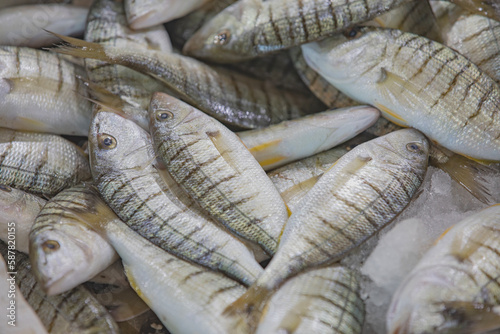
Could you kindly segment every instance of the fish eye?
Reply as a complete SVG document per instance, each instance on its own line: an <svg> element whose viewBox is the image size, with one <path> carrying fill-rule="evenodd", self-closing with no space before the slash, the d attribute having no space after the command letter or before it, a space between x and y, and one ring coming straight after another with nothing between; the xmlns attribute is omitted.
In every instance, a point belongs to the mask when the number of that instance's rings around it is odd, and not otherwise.
<svg viewBox="0 0 500 334"><path fill-rule="evenodd" d="M104 149L112 149L116 147L117 142L115 138L113 136L106 134L103 133L98 135L98 142L99 148Z"/></svg>
<svg viewBox="0 0 500 334"><path fill-rule="evenodd" d="M421 144L416 142L411 142L413 143L408 143L406 146L407 150L413 152L417 153L421 151Z"/></svg>
<svg viewBox="0 0 500 334"><path fill-rule="evenodd" d="M231 35L229 31L230 30L223 30L214 36L214 38L213 43L217 45L224 45L228 43L230 39Z"/></svg>
<svg viewBox="0 0 500 334"><path fill-rule="evenodd" d="M357 38L361 36L361 31L358 27L354 27L348 30L347 30L343 33L345 37L346 37L349 39L353 39Z"/></svg>
<svg viewBox="0 0 500 334"><path fill-rule="evenodd" d="M50 252L58 250L60 247L60 245L57 241L53 240L46 240L42 245L42 249L46 252Z"/></svg>
<svg viewBox="0 0 500 334"><path fill-rule="evenodd" d="M156 113L156 116L157 120L161 121L165 121L173 118L174 116L172 112L166 111L160 111Z"/></svg>
<svg viewBox="0 0 500 334"><path fill-rule="evenodd" d="M11 192L12 190L12 188L8 186L4 185L1 185L0 183L0 190L7 192Z"/></svg>

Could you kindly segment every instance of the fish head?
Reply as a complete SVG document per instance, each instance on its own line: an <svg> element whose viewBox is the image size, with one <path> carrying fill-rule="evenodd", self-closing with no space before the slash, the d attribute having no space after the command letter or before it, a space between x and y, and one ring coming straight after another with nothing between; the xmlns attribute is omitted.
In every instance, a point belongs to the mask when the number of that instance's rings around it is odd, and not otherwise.
<svg viewBox="0 0 500 334"><path fill-rule="evenodd" d="M154 160L154 153L149 134L133 121L125 118L118 114L111 111L102 110L96 113L92 122L89 133L89 156L92 173L95 180L105 175L111 176L113 170L136 169L141 170Z"/></svg>
<svg viewBox="0 0 500 334"><path fill-rule="evenodd" d="M43 290L49 295L55 295L66 291L87 280L87 274L91 261L93 261L96 253L94 247L96 246L92 240L84 240L81 238L82 232L82 226L78 224L57 224L56 227L51 226L40 230L33 231L30 235L30 248L29 253L33 271Z"/></svg>
<svg viewBox="0 0 500 334"><path fill-rule="evenodd" d="M175 128L194 112L194 108L187 104L167 94L159 92L153 94L148 110L150 121L150 130L152 134L159 133L168 136L169 130Z"/></svg>
<svg viewBox="0 0 500 334"><path fill-rule="evenodd" d="M407 166L415 171L420 171L424 174L427 168L429 151L429 143L425 136L420 132L414 129L409 128L392 132L377 139L377 158L385 164L393 165L399 168L403 168Z"/></svg>
<svg viewBox="0 0 500 334"><path fill-rule="evenodd" d="M249 58L249 56L245 56L242 51L252 49L251 45L253 41L252 36L245 36L251 33L251 27L244 22L251 23L262 4L260 0L241 0L226 8L201 27L186 43L183 48L183 53L189 56L209 61L226 63L241 61Z"/></svg>
<svg viewBox="0 0 500 334"><path fill-rule="evenodd" d="M381 32L375 28L371 27L354 27L344 32L336 34L331 37L318 42L309 43L302 46L302 51L307 64L333 85L342 90L342 85L359 81L362 81L368 84L376 82L380 79L380 72L379 68L384 66L385 55L388 43L388 34L385 30Z"/></svg>

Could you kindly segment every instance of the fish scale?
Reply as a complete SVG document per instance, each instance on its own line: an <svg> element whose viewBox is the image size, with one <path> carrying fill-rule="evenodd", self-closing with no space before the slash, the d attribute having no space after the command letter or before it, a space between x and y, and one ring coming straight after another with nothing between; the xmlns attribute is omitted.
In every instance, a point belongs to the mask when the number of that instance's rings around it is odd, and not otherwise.
<svg viewBox="0 0 500 334"><path fill-rule="evenodd" d="M184 54L216 62L238 61L247 59L321 39L336 32L371 19L410 0L330 0L326 1L316 0L272 0L268 1L254 0L242 0L225 9L206 24L194 35L187 42L183 49Z"/></svg>
<svg viewBox="0 0 500 334"><path fill-rule="evenodd" d="M0 128L0 183L36 194L53 196L63 189L91 177L88 160L82 149L62 137L55 135L17 131Z"/></svg>
<svg viewBox="0 0 500 334"><path fill-rule="evenodd" d="M245 284L251 284L263 270L248 249L243 244L212 221L198 214L196 209L191 209L192 204L178 198L186 195L174 193L173 188L165 183L157 169L152 164L155 158L149 135L133 122L112 113L102 111L97 113L90 131L91 168L95 183L104 200L129 227L157 246L181 258L221 272ZM117 147L109 150L101 148L104 144L98 140L102 134L115 138Z"/></svg>
<svg viewBox="0 0 500 334"><path fill-rule="evenodd" d="M49 333L60 334L81 334L104 333L115 334L119 333L118 326L103 306L82 286L77 287L65 293L55 296L47 296L40 287L31 271L31 267L29 259L24 253L16 252L16 269L11 271L18 272L15 276L19 288L19 292L23 294L27 301L37 314ZM7 255L7 245L0 241L0 252L5 258Z"/></svg>

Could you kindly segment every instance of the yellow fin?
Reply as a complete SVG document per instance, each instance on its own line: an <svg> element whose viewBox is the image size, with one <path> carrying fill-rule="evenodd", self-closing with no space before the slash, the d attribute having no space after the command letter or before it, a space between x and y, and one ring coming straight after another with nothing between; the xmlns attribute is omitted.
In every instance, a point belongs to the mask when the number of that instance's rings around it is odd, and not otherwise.
<svg viewBox="0 0 500 334"><path fill-rule="evenodd" d="M266 170L271 166L282 161L288 157L278 155L274 157L259 161L259 164Z"/></svg>
<svg viewBox="0 0 500 334"><path fill-rule="evenodd" d="M448 232L455 226L453 225L449 227L435 240L434 245L436 245L447 233L448 235Z"/></svg>
<svg viewBox="0 0 500 334"><path fill-rule="evenodd" d="M251 148L249 148L249 150L252 154L258 152L268 149L270 147L277 146L282 141L281 139L277 139L258 145L257 145Z"/></svg>
<svg viewBox="0 0 500 334"><path fill-rule="evenodd" d="M292 214L292 212L289 207L286 203L285 201L285 205L287 212L289 218Z"/></svg>
<svg viewBox="0 0 500 334"><path fill-rule="evenodd" d="M319 176L312 177L297 184L289 188L282 193L281 194L282 197L286 203L291 202L293 198L295 198L299 196L302 197L315 185L321 176L322 175L317 175Z"/></svg>
<svg viewBox="0 0 500 334"><path fill-rule="evenodd" d="M488 182L482 175L492 172L494 171L490 168L478 163L475 161L468 159L463 156L449 152L451 153L446 154L447 159L437 159L431 154L430 163L446 172L454 180L480 201L486 204L493 204L493 199L490 191Z"/></svg>
<svg viewBox="0 0 500 334"><path fill-rule="evenodd" d="M487 166L491 165L492 164L498 163L500 161L491 160L477 159L466 155L462 155L468 159L472 160L482 165Z"/></svg>
<svg viewBox="0 0 500 334"><path fill-rule="evenodd" d="M16 122L17 126L22 127L26 127L26 129L31 129L35 128L41 130L39 129L43 129L47 128L47 124L41 121L33 119L26 117L17 116L16 118Z"/></svg>
<svg viewBox="0 0 500 334"><path fill-rule="evenodd" d="M393 111L381 104L377 103L375 105L377 109L379 109L382 113L384 117L385 118L395 124L401 127L406 127L408 126L406 120L404 119Z"/></svg>
<svg viewBox="0 0 500 334"><path fill-rule="evenodd" d="M130 270L127 265L124 264L124 269L126 276L129 281L130 285L132 288L136 293L146 304L150 305L151 303L147 297L143 294L136 282L136 280L134 276L132 274Z"/></svg>
<svg viewBox="0 0 500 334"><path fill-rule="evenodd" d="M272 291L260 286L254 284L239 298L231 304L223 311L223 315L228 317L243 318L249 325L250 329L255 329L259 322L266 304L272 293Z"/></svg>

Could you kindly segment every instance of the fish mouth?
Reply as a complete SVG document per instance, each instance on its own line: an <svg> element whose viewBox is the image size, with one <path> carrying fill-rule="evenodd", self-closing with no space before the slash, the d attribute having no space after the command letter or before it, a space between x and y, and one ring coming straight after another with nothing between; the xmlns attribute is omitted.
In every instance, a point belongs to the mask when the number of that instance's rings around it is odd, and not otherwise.
<svg viewBox="0 0 500 334"><path fill-rule="evenodd" d="M56 295L67 291L68 290L68 284L66 283L63 284L67 279L74 271L74 269L70 269L72 270L68 271L61 275L61 277L55 280L50 279L46 280L42 280L40 281L42 288L48 296Z"/></svg>

